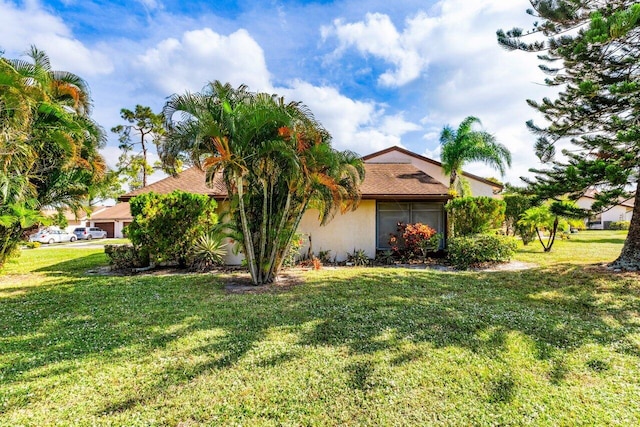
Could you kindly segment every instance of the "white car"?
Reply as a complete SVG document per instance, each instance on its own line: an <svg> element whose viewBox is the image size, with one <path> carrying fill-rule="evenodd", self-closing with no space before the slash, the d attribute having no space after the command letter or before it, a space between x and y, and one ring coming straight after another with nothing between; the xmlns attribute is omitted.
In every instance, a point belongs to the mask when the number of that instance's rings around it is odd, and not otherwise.
<svg viewBox="0 0 640 427"><path fill-rule="evenodd" d="M43 229L34 234L30 235L29 240L33 242L47 243L50 244L54 243L71 242L77 240L76 236L63 230L47 229Z"/></svg>

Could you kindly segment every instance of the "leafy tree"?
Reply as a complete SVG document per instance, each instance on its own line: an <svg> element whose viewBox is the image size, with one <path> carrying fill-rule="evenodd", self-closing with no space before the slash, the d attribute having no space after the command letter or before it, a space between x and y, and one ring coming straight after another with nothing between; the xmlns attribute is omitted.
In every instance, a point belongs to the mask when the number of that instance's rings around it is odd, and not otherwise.
<svg viewBox="0 0 640 427"><path fill-rule="evenodd" d="M151 143L156 145L164 132L163 123L163 115L154 113L149 106L136 105L134 112L125 108L121 109L121 118L129 124L115 126L110 130L119 135L119 147L122 152L119 159L118 166L121 174L125 176L131 190L147 186L147 176L153 173L154 167L149 162L148 156Z"/></svg>
<svg viewBox="0 0 640 427"><path fill-rule="evenodd" d="M463 236L475 234L484 233L501 227L504 220L505 208L505 203L504 201L484 196L478 197L463 197L450 200L446 205L446 209L450 216L450 221L456 236Z"/></svg>
<svg viewBox="0 0 640 427"><path fill-rule="evenodd" d="M507 231L512 230L514 237L517 233L521 238L524 245L528 245L535 237L534 230L530 227L526 226L519 222L525 212L537 204L537 196L523 194L522 192L513 192L504 195L503 199L505 203L505 220L507 228Z"/></svg>
<svg viewBox="0 0 640 427"><path fill-rule="evenodd" d="M130 209L134 220L126 228L126 233L137 250L144 253L148 253L152 261L157 262L176 261L182 267L186 266L194 245L201 236L211 231L218 221L215 209L217 205L215 201L207 196L179 191L175 191L169 194L163 195L152 192L142 194L130 199Z"/></svg>
<svg viewBox="0 0 640 427"><path fill-rule="evenodd" d="M30 61L3 58L2 80L9 80L16 91L22 90L22 96L30 109L28 126L16 128L25 135L21 138L30 154L29 162L23 165L20 174L28 177L28 183L35 191L38 202L43 206L64 206L79 207L85 202L89 186L102 179L106 166L103 158L98 151L106 142L105 134L101 127L90 118L91 102L88 86L84 80L72 73L52 70L48 56L33 46L28 54ZM15 128L11 123L16 120L8 120L8 126ZM15 81L22 81L22 86L16 85Z"/></svg>
<svg viewBox="0 0 640 427"><path fill-rule="evenodd" d="M494 136L487 132L473 129L473 125L482 123L478 118L469 115L459 126L457 130L445 125L440 137L442 148L441 160L444 172L449 175L450 181L449 188L451 193L461 196L471 196L470 191L465 187L462 177L462 168L466 163L477 161L483 162L499 170L503 176L505 172L505 166L511 166L511 154L505 146L497 142Z"/></svg>
<svg viewBox="0 0 640 427"><path fill-rule="evenodd" d="M238 233L240 247L246 258L253 284L271 283L278 274L304 212L310 207L317 209L323 224L330 220L337 210L355 209L360 197L359 185L364 175L363 163L355 153L335 151L330 144L330 135L314 118L308 108L297 102L286 103L283 98L270 94L249 92L245 86L235 88L217 81L210 84L200 93L172 96L164 108L166 134L160 149L161 158L167 166L173 166L182 153L188 153L193 163L206 169L209 183L218 173L222 177L230 198L231 224Z"/></svg>
<svg viewBox="0 0 640 427"><path fill-rule="evenodd" d="M82 79L74 74L52 69L47 55L33 46L27 55L29 60L0 58L0 183L2 227L0 231L0 253L8 254L18 235L23 234L14 231L32 221L27 218L35 217L42 206L62 207L67 206L77 209L86 203L89 187L100 181L106 168L104 161L98 150L106 141L102 128L90 118L91 101L88 87Z"/></svg>
<svg viewBox="0 0 640 427"><path fill-rule="evenodd" d="M550 252L552 248L556 238L558 230L562 230L561 222L571 218L584 218L585 211L577 207L574 202L564 201L554 201L552 202L530 208L525 211L518 222L520 226L534 230L545 252ZM548 236L545 243L542 237L542 228L548 232Z"/></svg>
<svg viewBox="0 0 640 427"><path fill-rule="evenodd" d="M540 68L550 76L545 81L547 85L559 87L559 96L554 100L545 98L540 102L527 100L531 106L542 113L549 125L539 126L530 121L526 125L537 135L536 152L541 160L550 164L548 169L533 170L536 174L536 180L526 180L542 198L557 198L564 194L575 200L592 187L598 190L597 200L591 210L597 212L635 194L635 206L628 235L619 258L612 263L613 267L634 270L640 269L640 187L637 182L640 166L640 107L640 70L637 65L640 61L640 3L627 0L592 1L584 0L531 0L532 8L527 12L538 19L531 34L544 36L546 40L525 41L523 31L517 28L507 32L497 31L499 44L508 49L537 52L542 64ZM566 147L561 158L556 158L556 148Z"/></svg>

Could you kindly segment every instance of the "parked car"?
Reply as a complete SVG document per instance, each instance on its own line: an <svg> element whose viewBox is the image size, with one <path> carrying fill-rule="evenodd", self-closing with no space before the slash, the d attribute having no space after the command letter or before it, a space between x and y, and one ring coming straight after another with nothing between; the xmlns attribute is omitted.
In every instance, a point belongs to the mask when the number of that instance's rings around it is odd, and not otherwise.
<svg viewBox="0 0 640 427"><path fill-rule="evenodd" d="M78 240L90 240L94 238L107 238L107 232L97 227L76 227L73 232Z"/></svg>
<svg viewBox="0 0 640 427"><path fill-rule="evenodd" d="M47 243L50 244L54 243L71 242L75 241L78 238L73 234L69 233L63 230L51 229L43 229L34 234L30 235L29 240L33 242Z"/></svg>

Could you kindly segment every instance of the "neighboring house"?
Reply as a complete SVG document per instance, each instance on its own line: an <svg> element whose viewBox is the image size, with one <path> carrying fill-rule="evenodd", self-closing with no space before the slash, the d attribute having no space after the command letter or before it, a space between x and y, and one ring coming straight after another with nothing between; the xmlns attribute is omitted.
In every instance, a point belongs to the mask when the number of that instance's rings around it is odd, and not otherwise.
<svg viewBox="0 0 640 427"><path fill-rule="evenodd" d="M132 218L128 202L123 202L107 209L101 211L92 215L89 226L94 227L98 227L106 231L108 238L119 238L124 237L123 228L131 222Z"/></svg>
<svg viewBox="0 0 640 427"><path fill-rule="evenodd" d="M611 223L621 221L630 221L632 216L634 205L633 199L629 199L625 200L622 200L617 204L606 210L596 214L589 218L585 219L588 229L609 229ZM586 209L590 209L595 200L596 191L592 190L589 190L575 202L581 208Z"/></svg>
<svg viewBox="0 0 640 427"><path fill-rule="evenodd" d="M90 222L90 217L109 208L105 206L92 206L88 209L92 212L88 214L83 210L81 209L76 212L68 208L63 210L64 215L68 225L65 229L66 231L70 232L78 226L88 226ZM46 208L41 211L44 216L52 218L56 216L58 212L56 209Z"/></svg>
<svg viewBox="0 0 640 427"><path fill-rule="evenodd" d="M362 248L370 258L375 257L376 250L389 249L389 235L396 232L397 222L413 223L422 222L432 227L439 232L446 234L446 216L444 205L450 198L447 185L449 179L442 171L441 163L398 147L392 147L363 157L366 174L361 188L362 200L357 210L338 215L325 226L319 226L318 211L309 210L302 218L299 231L308 237L314 253L324 250L331 250L331 256L343 261L348 253ZM211 188L206 186L204 172L196 168L190 168L174 177L169 177L120 197L121 203L92 218L92 224L108 230L105 222L112 222L114 237L122 237L122 226L132 220L127 203L131 198L139 194L152 191L162 194L177 190L209 195L218 201L220 208L224 210L227 197L226 189L220 177L216 177ZM481 195L494 197L503 188L498 184L468 173L464 173L475 196ZM241 256L232 254L230 250L226 260L228 264L240 264Z"/></svg>

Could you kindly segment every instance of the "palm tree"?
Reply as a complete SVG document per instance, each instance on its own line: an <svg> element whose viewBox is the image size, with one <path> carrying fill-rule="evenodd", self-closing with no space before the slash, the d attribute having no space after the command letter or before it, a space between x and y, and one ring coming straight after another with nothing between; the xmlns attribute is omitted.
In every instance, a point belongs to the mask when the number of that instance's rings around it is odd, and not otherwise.
<svg viewBox="0 0 640 427"><path fill-rule="evenodd" d="M470 116L462 121L457 130L445 125L440 137L442 148L441 160L444 172L449 175L449 187L452 194L464 195L465 191L461 176L464 164L475 161L483 162L499 170L502 176L505 172L505 165L511 166L511 153L505 146L497 142L494 136L484 131L473 130L473 124L482 124L478 118Z"/></svg>
<svg viewBox="0 0 640 427"><path fill-rule="evenodd" d="M98 151L106 142L106 133L89 115L91 110L91 100L88 86L82 78L70 72L52 70L49 58L46 53L33 46L27 55L31 61L16 59L3 59L2 75L11 76L11 81L19 81L22 92L30 109L26 140L32 152L36 154L35 159L24 173L30 177L30 182L36 189L38 202L42 205L79 207L86 202L89 187L104 177L106 166L104 159Z"/></svg>
<svg viewBox="0 0 640 427"><path fill-rule="evenodd" d="M163 111L167 132L159 148L162 161L170 168L183 153L188 153L193 163L205 169L209 183L216 174L221 174L230 196L232 219L235 225L254 285L272 282L278 273L304 212L311 206L318 208L323 222L327 222L338 209L355 209L360 198L359 185L364 175L364 169L357 155L347 152L339 152L330 147L330 137L305 106L294 102L286 103L283 98L273 95L249 92L246 86L235 88L217 81L209 84L202 93L175 95L168 101Z"/></svg>
<svg viewBox="0 0 640 427"><path fill-rule="evenodd" d="M28 55L31 61L4 58L0 56L0 269L6 258L14 253L24 228L29 227L40 217L38 211L44 205L79 208L86 200L90 186L102 178L106 165L98 150L106 141L104 132L100 126L89 117L90 99L87 85L81 78L71 73L52 70L46 54L33 47Z"/></svg>

